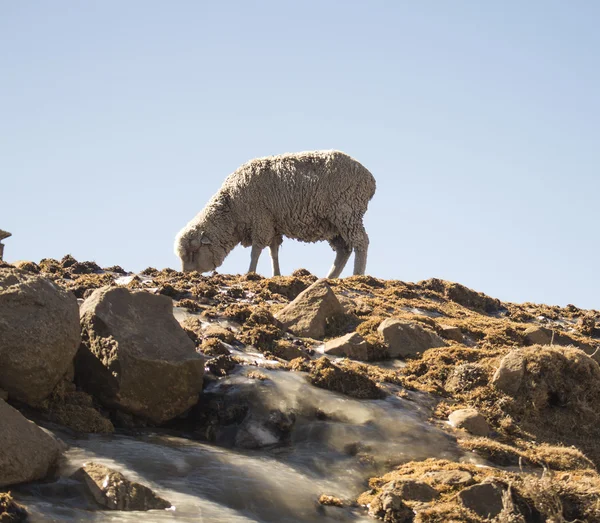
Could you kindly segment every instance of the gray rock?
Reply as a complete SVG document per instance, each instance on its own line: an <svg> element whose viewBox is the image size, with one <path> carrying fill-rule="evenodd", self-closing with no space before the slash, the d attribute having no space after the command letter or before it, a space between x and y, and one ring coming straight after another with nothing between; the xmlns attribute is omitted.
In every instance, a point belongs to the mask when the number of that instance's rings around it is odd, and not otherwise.
<svg viewBox="0 0 600 523"><path fill-rule="evenodd" d="M284 326L297 336L319 339L324 337L328 321L345 313L344 309L331 289L326 280L322 279L317 281L298 295L294 300L281 310L275 316Z"/></svg>
<svg viewBox="0 0 600 523"><path fill-rule="evenodd" d="M11 398L35 406L47 397L68 369L74 357L80 342L79 312L76 298L73 294L62 289L49 280L32 273L13 268L2 267L0 273L0 387L7 391Z"/></svg>
<svg viewBox="0 0 600 523"><path fill-rule="evenodd" d="M513 350L502 359L499 366L492 379L492 385L497 389L509 395L515 395L519 389L521 385L525 370L525 361L521 352L517 350Z"/></svg>
<svg viewBox="0 0 600 523"><path fill-rule="evenodd" d="M171 507L171 503L155 494L151 489L138 483L127 480L124 475L103 465L95 463L87 463L73 474L73 478L83 482L88 492L99 505L110 510L133 511L145 511L155 509L165 509Z"/></svg>
<svg viewBox="0 0 600 523"><path fill-rule="evenodd" d="M377 329L383 338L386 344L389 348L390 357L401 357L414 356L432 348L447 346L446 342L434 332L421 326L417 323L388 318L381 323Z"/></svg>
<svg viewBox="0 0 600 523"><path fill-rule="evenodd" d="M353 359L366 361L369 360L369 347L366 341L360 334L355 332L327 341L324 347L324 353L330 355L347 357Z"/></svg>
<svg viewBox="0 0 600 523"><path fill-rule="evenodd" d="M450 424L456 428L463 429L474 435L486 437L489 433L489 427L484 417L475 409L468 408L470 409L462 409L452 412L449 417Z"/></svg>
<svg viewBox="0 0 600 523"><path fill-rule="evenodd" d="M400 479L388 483L384 490L392 492L404 500L411 501L430 502L440 496L437 490L426 483L419 481L408 479Z"/></svg>
<svg viewBox="0 0 600 523"><path fill-rule="evenodd" d="M463 490L457 495L465 507L471 510L483 518L491 519L497 516L503 510L503 499L504 489L500 484L493 482L487 482L474 485Z"/></svg>
<svg viewBox="0 0 600 523"><path fill-rule="evenodd" d="M45 478L56 465L61 451L60 443L51 436L32 422L28 420L15 409L0 399L0 487L41 479Z"/></svg>
<svg viewBox="0 0 600 523"><path fill-rule="evenodd" d="M440 325L441 329L440 334L443 338L449 339L461 343L463 340L463 335L461 330L459 327L447 325Z"/></svg>
<svg viewBox="0 0 600 523"><path fill-rule="evenodd" d="M468 486L474 482L472 474L467 471L459 470L443 470L441 471L434 471L427 473L427 476L431 478L432 482L436 484L451 485Z"/></svg>
<svg viewBox="0 0 600 523"><path fill-rule="evenodd" d="M392 491L383 490L371 501L368 512L371 516L382 520L387 523L411 523L414 518L414 513L411 508L406 505L400 496Z"/></svg>
<svg viewBox="0 0 600 523"><path fill-rule="evenodd" d="M195 350L195 345L175 319L172 312L172 299L162 295L152 295L143 291L133 292L125 288L105 287L93 292L81 307L81 324L85 340L76 358L76 375L79 382L92 394L108 406L115 407L155 423L162 423L179 415L195 404L202 389L204 360Z"/></svg>

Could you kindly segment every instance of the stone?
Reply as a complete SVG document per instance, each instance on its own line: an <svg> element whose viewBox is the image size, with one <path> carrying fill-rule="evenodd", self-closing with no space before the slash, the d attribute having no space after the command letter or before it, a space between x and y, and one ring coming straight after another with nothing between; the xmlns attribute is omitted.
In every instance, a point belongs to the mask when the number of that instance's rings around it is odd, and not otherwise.
<svg viewBox="0 0 600 523"><path fill-rule="evenodd" d="M271 348L270 347L270 352L277 357L289 361L291 361L297 358L310 359L310 358L300 347L296 345L292 342L287 340L275 340Z"/></svg>
<svg viewBox="0 0 600 523"><path fill-rule="evenodd" d="M426 474L434 484L467 486L474 482L472 474L467 471L459 470L442 470L440 471L433 471Z"/></svg>
<svg viewBox="0 0 600 523"><path fill-rule="evenodd" d="M404 321L392 318L389 318L382 321L377 330L383 338L389 349L389 353L392 358L397 357L404 357L415 356L431 348L448 346L446 342L434 332L421 326L415 322Z"/></svg>
<svg viewBox="0 0 600 523"><path fill-rule="evenodd" d="M441 337L455 341L459 343L463 341L463 335L461 330L459 327L448 325L441 325L440 328L441 328L440 333Z"/></svg>
<svg viewBox="0 0 600 523"><path fill-rule="evenodd" d="M492 379L492 385L497 389L509 395L514 396L520 388L523 378L525 370L525 361L521 352L517 350L513 350L502 359L499 366Z"/></svg>
<svg viewBox="0 0 600 523"><path fill-rule="evenodd" d="M283 324L283 326L297 336L319 339L324 338L328 322L344 314L344 309L333 292L326 280L322 279L317 281L303 291L290 303L274 316Z"/></svg>
<svg viewBox="0 0 600 523"><path fill-rule="evenodd" d="M216 376L225 376L231 373L235 368L237 364L235 360L229 355L220 355L210 359L206 363L206 369L211 373Z"/></svg>
<svg viewBox="0 0 600 523"><path fill-rule="evenodd" d="M127 480L124 475L103 465L91 462L87 463L73 474L73 478L83 483L87 491L99 505L110 510L133 511L141 511L166 509L171 507L171 503L155 494L151 489L138 483Z"/></svg>
<svg viewBox="0 0 600 523"><path fill-rule="evenodd" d="M548 328L539 326L532 326L525 330L524 334L527 345L546 345L569 346L574 346L579 348L600 364L600 351L596 351L597 346L576 339Z"/></svg>
<svg viewBox="0 0 600 523"><path fill-rule="evenodd" d="M84 340L76 358L76 378L83 388L107 406L124 411L157 424L167 421L181 414L197 403L202 388L204 367L204 358L196 352L195 345L173 316L172 299L162 295L153 295L143 291L134 291L121 287L104 287L94 291L81 307L81 322Z"/></svg>
<svg viewBox="0 0 600 523"><path fill-rule="evenodd" d="M326 342L324 348L324 353L330 355L346 357L353 359L367 361L370 359L369 346L365 339L360 334L353 332Z"/></svg>
<svg viewBox="0 0 600 523"><path fill-rule="evenodd" d="M79 311L76 297L47 279L33 273L10 267L0 268L0 387L8 392L12 400L17 400L35 407L49 395L68 369L76 353L80 343Z"/></svg>
<svg viewBox="0 0 600 523"><path fill-rule="evenodd" d="M4 401L0 399L0 487L46 478L57 464L61 452L61 448L57 440L26 418L19 412Z"/></svg>
<svg viewBox="0 0 600 523"><path fill-rule="evenodd" d="M485 418L475 409L470 408L466 409L462 409L452 412L449 417L449 421L452 426L456 428L463 429L474 435L485 437L489 434L489 427Z"/></svg>
<svg viewBox="0 0 600 523"><path fill-rule="evenodd" d="M373 517L382 520L387 523L411 523L415 517L412 509L406 505L400 496L392 491L384 490L376 495L370 503L368 513Z"/></svg>
<svg viewBox="0 0 600 523"><path fill-rule="evenodd" d="M495 482L484 482L464 489L457 495L464 506L483 518L494 519L503 509L503 502L504 488L499 484Z"/></svg>
<svg viewBox="0 0 600 523"><path fill-rule="evenodd" d="M408 479L391 481L384 489L388 490L398 495L402 500L411 501L430 502L440 496L437 490L426 483L419 481Z"/></svg>

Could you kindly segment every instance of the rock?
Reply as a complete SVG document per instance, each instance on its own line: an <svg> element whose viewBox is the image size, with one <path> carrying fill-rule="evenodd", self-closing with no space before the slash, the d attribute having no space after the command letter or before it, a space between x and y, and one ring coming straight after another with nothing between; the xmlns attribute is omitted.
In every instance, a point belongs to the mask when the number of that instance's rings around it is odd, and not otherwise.
<svg viewBox="0 0 600 523"><path fill-rule="evenodd" d="M273 410L267 413L252 413L245 418L238 431L235 438L235 446L239 448L250 449L257 449L272 446L281 442L288 437L296 421L296 417L294 413L288 413L278 410Z"/></svg>
<svg viewBox="0 0 600 523"><path fill-rule="evenodd" d="M172 311L172 301L168 297L119 287L105 287L94 291L81 307L81 321L84 340L76 359L76 379L86 390L108 406L117 408L155 423L162 423L179 415L195 404L202 389L204 359L196 352L194 343L176 321Z"/></svg>
<svg viewBox="0 0 600 523"><path fill-rule="evenodd" d="M515 350L507 354L502 360L492 379L492 385L497 389L509 395L514 396L517 392L521 385L525 370L525 361L521 351Z"/></svg>
<svg viewBox="0 0 600 523"><path fill-rule="evenodd" d="M0 399L0 487L41 479L45 478L56 465L60 454L60 447L57 441L34 423L28 420L15 409Z"/></svg>
<svg viewBox="0 0 600 523"><path fill-rule="evenodd" d="M409 523L413 521L414 517L413 511L403 501L401 497L392 491L384 490L374 497L370 504L368 513L373 517L380 519L387 523Z"/></svg>
<svg viewBox="0 0 600 523"><path fill-rule="evenodd" d="M315 386L344 394L361 399L378 399L384 397L385 393L367 376L349 368L342 368L330 362L327 358L323 356L316 361L310 366L309 381Z"/></svg>
<svg viewBox="0 0 600 523"><path fill-rule="evenodd" d="M160 510L171 507L171 503L155 494L151 489L138 483L127 480L124 475L103 465L95 463L87 463L73 474L73 478L82 482L86 487L89 493L99 505L111 510L134 511Z"/></svg>
<svg viewBox="0 0 600 523"><path fill-rule="evenodd" d="M459 470L443 470L429 472L425 475L429 477L434 484L468 486L474 482L472 474L467 471Z"/></svg>
<svg viewBox="0 0 600 523"><path fill-rule="evenodd" d="M343 501L340 498L333 496L325 494L321 494L321 495L318 500L318 503L322 505L329 506L339 507L343 507L344 505Z"/></svg>
<svg viewBox="0 0 600 523"><path fill-rule="evenodd" d="M423 352L428 349L447 346L446 342L434 332L424 328L415 322L404 321L392 318L387 318L379 326L377 330L383 338L386 344L389 348L389 353L391 357L401 357L414 356Z"/></svg>
<svg viewBox="0 0 600 523"><path fill-rule="evenodd" d="M32 273L13 268L0 268L0 387L7 391L11 398L35 406L48 396L66 372L76 353L80 342L79 311L77 301L73 294L60 288L51 281Z"/></svg>
<svg viewBox="0 0 600 523"><path fill-rule="evenodd" d="M489 433L489 427L485 419L477 410L469 408L470 409L462 409L452 412L449 417L450 424L456 428L463 429L474 435L486 437Z"/></svg>
<svg viewBox="0 0 600 523"><path fill-rule="evenodd" d="M287 340L275 340L271 348L270 347L270 352L277 357L289 361L291 361L297 358L310 359L310 357L298 346L291 342Z"/></svg>
<svg viewBox="0 0 600 523"><path fill-rule="evenodd" d="M216 376L225 376L229 374L237 365L235 361L230 355L220 355L216 357L209 359L206 363L206 367L208 371L212 374Z"/></svg>
<svg viewBox="0 0 600 523"><path fill-rule="evenodd" d="M501 303L498 299L492 298L484 294L468 288L460 284L441 280L435 278L418 283L425 288L442 294L447 298L465 307L487 313L492 313L497 312L502 309Z"/></svg>
<svg viewBox="0 0 600 523"><path fill-rule="evenodd" d="M463 340L463 335L461 330L459 327L447 325L440 325L441 329L440 334L443 338L452 340L461 343Z"/></svg>
<svg viewBox="0 0 600 523"><path fill-rule="evenodd" d="M330 355L347 357L353 359L367 361L370 359L369 345L366 341L360 334L353 332L326 342L324 348L324 353Z"/></svg>
<svg viewBox="0 0 600 523"><path fill-rule="evenodd" d="M598 362L600 364L600 351L596 352L596 346L577 340L565 334L563 334L548 328L539 326L531 326L524 333L525 338L527 345L541 345L570 346L574 346L579 348Z"/></svg>
<svg viewBox="0 0 600 523"><path fill-rule="evenodd" d="M438 491L426 483L419 481L408 479L391 481L384 489L388 490L398 495L402 499L408 501L412 501L429 502L439 497Z"/></svg>
<svg viewBox="0 0 600 523"><path fill-rule="evenodd" d="M344 309L326 281L322 279L317 281L301 293L290 303L274 316L288 329L297 336L319 339L325 335L328 322L344 314Z"/></svg>
<svg viewBox="0 0 600 523"><path fill-rule="evenodd" d="M570 345L577 346L581 345L576 341L568 336L548 328L539 326L532 326L525 330L524 335L526 340L529 345L539 344L540 345L551 345L551 344L563 346L568 346Z"/></svg>
<svg viewBox="0 0 600 523"><path fill-rule="evenodd" d="M495 482L487 482L474 485L462 490L458 495L458 497L466 508L471 510L483 518L493 519L503 510L503 500L504 488L499 484Z"/></svg>

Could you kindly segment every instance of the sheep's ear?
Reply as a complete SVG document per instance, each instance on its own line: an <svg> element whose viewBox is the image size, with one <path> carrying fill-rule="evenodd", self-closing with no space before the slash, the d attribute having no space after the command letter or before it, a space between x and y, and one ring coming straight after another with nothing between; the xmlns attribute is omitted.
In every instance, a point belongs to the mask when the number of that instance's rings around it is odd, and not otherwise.
<svg viewBox="0 0 600 523"><path fill-rule="evenodd" d="M199 249L201 246L201 240L196 238L190 240L190 246L195 249Z"/></svg>
<svg viewBox="0 0 600 523"><path fill-rule="evenodd" d="M212 244L211 240L207 237L204 235L202 235L201 240L200 239L202 245L207 245Z"/></svg>

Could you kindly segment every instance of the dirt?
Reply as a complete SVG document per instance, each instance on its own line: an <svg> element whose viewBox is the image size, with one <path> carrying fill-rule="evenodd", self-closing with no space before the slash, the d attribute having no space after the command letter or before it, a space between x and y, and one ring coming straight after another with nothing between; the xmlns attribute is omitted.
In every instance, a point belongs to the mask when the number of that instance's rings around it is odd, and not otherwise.
<svg viewBox="0 0 600 523"><path fill-rule="evenodd" d="M346 313L328 329L325 338L357 330L373 349L384 358L386 347L376 330L382 320L391 317L422 324L446 339L450 346L428 350L416 357L404 360L404 366L391 368L345 360L317 359L316 351L323 341L291 336L273 316L317 279L304 269L288 277L266 278L256 275L197 274L147 268L128 285L174 297L180 306L198 315L184 325L201 353L221 359L214 367L217 374L232 366L221 342L253 345L266 354L283 359L299 350L302 355L285 366L291 371L303 371L313 385L358 398L381 398L391 383L402 397L408 391L428 392L437 404L430 421L457 436L460 446L486 460L491 468L431 460L403 465L400 473L424 481L433 470L461 470L472 473L475 484L489 477L511 486L515 508L507 508L504 521L522 521L524 510L536 511L550 521L575 520L600 522L600 479L595 468L600 465L600 411L596 408L600 399L600 338L600 311L531 303L516 304L503 302L456 283L435 279L414 283L360 276L328 281ZM64 257L61 261L46 259L28 269L38 271L83 298L99 286L112 285L124 272L108 268L101 271L96 265ZM439 499L418 510L414 521L483 521L453 498L459 488L431 484L442 493ZM511 396L495 388L492 379L503 357L513 350L522 351L525 367L522 383ZM471 407L483 414L491 429L490 437L475 438L463 431L452 431L445 422L452 411ZM574 346L530 345L525 332L533 326L549 329L554 340L566 340ZM201 323L226 320L239 327L209 334ZM373 492L381 490L383 478L373 478ZM508 472L501 467L526 467L523 472ZM374 493L360 497L362 504ZM238 365L248 364L233 360Z"/></svg>

